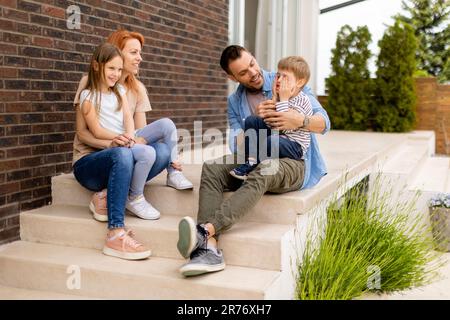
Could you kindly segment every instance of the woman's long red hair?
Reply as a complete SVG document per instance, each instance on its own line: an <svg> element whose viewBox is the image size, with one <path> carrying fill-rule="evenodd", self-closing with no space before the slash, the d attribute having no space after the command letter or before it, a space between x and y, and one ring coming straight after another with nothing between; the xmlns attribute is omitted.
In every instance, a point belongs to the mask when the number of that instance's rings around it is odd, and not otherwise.
<svg viewBox="0 0 450 320"><path fill-rule="evenodd" d="M137 39L140 43L142 48L144 44L144 38L142 34L137 32L132 32L125 30L121 29L114 32L108 37L107 42L112 44L118 47L122 51L124 48L127 41L131 39ZM137 79L134 74L129 74L125 79L125 84L128 89L130 89L136 93L138 89Z"/></svg>

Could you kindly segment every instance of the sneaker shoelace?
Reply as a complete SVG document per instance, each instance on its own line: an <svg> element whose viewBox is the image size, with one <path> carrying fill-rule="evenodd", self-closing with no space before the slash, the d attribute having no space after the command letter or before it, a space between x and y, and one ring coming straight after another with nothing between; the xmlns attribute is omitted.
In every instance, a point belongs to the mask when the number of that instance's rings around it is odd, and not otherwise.
<svg viewBox="0 0 450 320"><path fill-rule="evenodd" d="M127 230L120 238L122 241L122 247L123 251L125 251L125 247L128 246L134 249L139 249L137 248L144 246L132 237L134 237L134 234L132 230Z"/></svg>

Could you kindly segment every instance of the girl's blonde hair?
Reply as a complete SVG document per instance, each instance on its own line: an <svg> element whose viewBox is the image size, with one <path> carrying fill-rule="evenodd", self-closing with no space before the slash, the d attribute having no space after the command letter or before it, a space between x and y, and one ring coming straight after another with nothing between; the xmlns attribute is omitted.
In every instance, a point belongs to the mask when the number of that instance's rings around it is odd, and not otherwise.
<svg viewBox="0 0 450 320"><path fill-rule="evenodd" d="M144 44L144 38L142 34L137 32L132 32L125 30L121 29L114 32L108 37L107 42L112 44L116 46L121 50L123 50L125 46L127 41L131 39L137 39L140 43L142 48ZM124 82L127 88L131 90L137 95L138 89L138 85L137 80L134 74L130 74L125 78Z"/></svg>
<svg viewBox="0 0 450 320"><path fill-rule="evenodd" d="M97 47L92 56L88 76L88 81L85 89L87 89L90 91L89 96L93 95L97 97L93 103L98 113L100 112L101 102L101 83L106 82L105 75L105 64L110 61L114 58L118 56L123 60L123 56L120 50L116 46L109 43L104 43ZM116 96L118 101L118 110L120 110L122 106L122 97L119 91L119 82L117 81L111 89Z"/></svg>

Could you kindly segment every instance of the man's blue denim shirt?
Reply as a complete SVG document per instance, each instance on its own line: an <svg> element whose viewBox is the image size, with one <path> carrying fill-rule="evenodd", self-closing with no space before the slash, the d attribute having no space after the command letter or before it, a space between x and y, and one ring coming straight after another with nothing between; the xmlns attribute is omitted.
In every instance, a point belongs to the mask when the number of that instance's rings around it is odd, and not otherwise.
<svg viewBox="0 0 450 320"><path fill-rule="evenodd" d="M245 92L245 87L240 84L234 93L228 97L228 119L230 128L229 145L232 152L236 153L236 137L244 128L245 119L251 114ZM301 189L311 188L317 184L323 176L327 174L325 163L320 153L318 143L314 133L311 133L311 142L305 157L305 175L303 184ZM308 86L304 86L303 91L310 99L314 115L320 113L325 120L326 126L322 133L323 134L327 133L330 129L330 121L326 111L317 100ZM264 83L262 88L263 94L272 99L272 83L275 77L276 73L263 70Z"/></svg>

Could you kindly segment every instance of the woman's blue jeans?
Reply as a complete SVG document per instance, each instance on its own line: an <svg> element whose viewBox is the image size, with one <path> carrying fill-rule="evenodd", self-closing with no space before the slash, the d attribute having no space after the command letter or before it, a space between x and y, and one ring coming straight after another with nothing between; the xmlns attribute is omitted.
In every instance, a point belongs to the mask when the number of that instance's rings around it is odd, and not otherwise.
<svg viewBox="0 0 450 320"><path fill-rule="evenodd" d="M134 159L131 149L123 147L114 147L92 153L83 157L76 162L73 167L74 175L77 180L83 187L96 192L106 188L108 189L107 195L108 229L119 228L124 228L125 207L127 199L134 166Z"/></svg>

